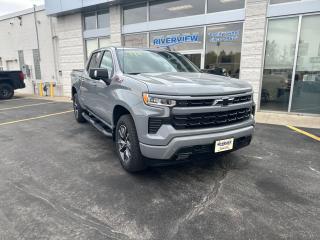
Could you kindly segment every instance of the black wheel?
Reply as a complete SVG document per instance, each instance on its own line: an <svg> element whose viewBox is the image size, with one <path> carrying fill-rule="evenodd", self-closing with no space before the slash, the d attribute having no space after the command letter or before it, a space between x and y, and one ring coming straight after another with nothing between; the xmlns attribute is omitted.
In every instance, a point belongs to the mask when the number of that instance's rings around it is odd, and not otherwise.
<svg viewBox="0 0 320 240"><path fill-rule="evenodd" d="M2 83L4 84L0 84L0 99L8 99L12 98L14 94L14 90L12 86L10 84Z"/></svg>
<svg viewBox="0 0 320 240"><path fill-rule="evenodd" d="M73 104L75 119L78 121L76 122L82 123L86 122L86 120L83 116L82 114L84 111L84 110L79 103L78 95L76 93L73 97Z"/></svg>
<svg viewBox="0 0 320 240"><path fill-rule="evenodd" d="M115 136L117 153L120 159L121 164L126 171L131 172L135 172L143 170L146 168L146 165L143 157L140 151L139 142L135 126L134 121L130 115L122 115L117 123Z"/></svg>

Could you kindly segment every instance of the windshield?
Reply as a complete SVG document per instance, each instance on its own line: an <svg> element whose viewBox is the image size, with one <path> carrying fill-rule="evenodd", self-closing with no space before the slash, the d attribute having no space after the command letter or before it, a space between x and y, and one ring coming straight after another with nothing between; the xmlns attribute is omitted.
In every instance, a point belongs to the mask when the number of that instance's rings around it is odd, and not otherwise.
<svg viewBox="0 0 320 240"><path fill-rule="evenodd" d="M163 51L142 50L138 49L118 49L117 52L120 66L123 73L129 74L152 73L177 72L199 72L199 69L188 59L179 53Z"/></svg>

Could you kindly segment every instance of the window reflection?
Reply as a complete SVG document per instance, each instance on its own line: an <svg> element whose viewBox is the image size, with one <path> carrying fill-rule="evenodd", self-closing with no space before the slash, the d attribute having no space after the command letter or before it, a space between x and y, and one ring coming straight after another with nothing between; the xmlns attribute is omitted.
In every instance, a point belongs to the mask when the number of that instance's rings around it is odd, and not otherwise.
<svg viewBox="0 0 320 240"><path fill-rule="evenodd" d="M94 12L92 13L88 13L84 15L84 26L85 30L89 30L98 28L97 27L96 18L96 13Z"/></svg>
<svg viewBox="0 0 320 240"><path fill-rule="evenodd" d="M123 23L124 25L138 23L147 21L147 4L145 3L141 3L143 4L137 4L123 7Z"/></svg>
<svg viewBox="0 0 320 240"><path fill-rule="evenodd" d="M294 56L298 22L298 17L293 18L270 20L268 26L268 32L266 44L265 61L263 76L261 96L261 109L287 111L288 109L291 84L292 75L294 60Z"/></svg>
<svg viewBox="0 0 320 240"><path fill-rule="evenodd" d="M238 9L244 8L245 2L245 0L208 0L208 13L224 11Z"/></svg>
<svg viewBox="0 0 320 240"><path fill-rule="evenodd" d="M198 1L190 0L174 0L176 1L168 0L160 0L156 1L151 1L150 4L150 19L151 21L158 20L174 18L189 16L193 15L204 14L205 10L205 0L196 0Z"/></svg>
<svg viewBox="0 0 320 240"><path fill-rule="evenodd" d="M292 2L303 1L305 0L270 0L270 4L276 4L283 3Z"/></svg>
<svg viewBox="0 0 320 240"><path fill-rule="evenodd" d="M205 65L205 69L209 72L216 74L223 75L227 75L232 77L239 78L240 66L241 51L242 31L242 23L238 23L236 24L230 24L208 27L207 30L206 48Z"/></svg>
<svg viewBox="0 0 320 240"><path fill-rule="evenodd" d="M302 18L300 39L299 43L299 47L296 71L294 84L293 91L292 106L291 110L295 112L311 113L318 114L320 113L320 37L320 27L319 29L320 21L320 15L314 16L306 16Z"/></svg>
<svg viewBox="0 0 320 240"><path fill-rule="evenodd" d="M98 28L105 28L110 27L109 11L107 10L102 10L104 11L99 11L97 12L98 22Z"/></svg>
<svg viewBox="0 0 320 240"><path fill-rule="evenodd" d="M87 59L88 59L91 53L98 48L98 43L97 39L88 39L85 41L86 45L86 49Z"/></svg>

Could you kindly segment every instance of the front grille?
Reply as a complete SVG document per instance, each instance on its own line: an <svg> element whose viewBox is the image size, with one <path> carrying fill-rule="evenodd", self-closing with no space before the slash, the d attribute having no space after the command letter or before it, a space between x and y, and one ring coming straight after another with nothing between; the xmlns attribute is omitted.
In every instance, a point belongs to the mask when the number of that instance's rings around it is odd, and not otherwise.
<svg viewBox="0 0 320 240"><path fill-rule="evenodd" d="M176 107L196 107L213 106L211 105L219 106L224 105L222 98L221 96L220 98L215 99L211 99L191 100L177 100L176 103ZM228 104L234 104L241 103L250 102L252 97L251 95L246 95L242 96L239 96L226 98L231 100L228 101Z"/></svg>
<svg viewBox="0 0 320 240"><path fill-rule="evenodd" d="M247 102L251 101L252 96L250 95L247 95L243 96L235 97L232 103L234 104L239 103Z"/></svg>
<svg viewBox="0 0 320 240"><path fill-rule="evenodd" d="M250 119L251 109L249 108L245 108L241 109L220 112L203 113L199 113L184 115L174 115L172 118L172 124L175 129L191 129L204 128L220 126L228 125L244 121Z"/></svg>
<svg viewBox="0 0 320 240"><path fill-rule="evenodd" d="M214 99L205 99L203 100L179 100L176 102L176 106L179 107L192 107L205 106L209 106L213 105L214 101Z"/></svg>

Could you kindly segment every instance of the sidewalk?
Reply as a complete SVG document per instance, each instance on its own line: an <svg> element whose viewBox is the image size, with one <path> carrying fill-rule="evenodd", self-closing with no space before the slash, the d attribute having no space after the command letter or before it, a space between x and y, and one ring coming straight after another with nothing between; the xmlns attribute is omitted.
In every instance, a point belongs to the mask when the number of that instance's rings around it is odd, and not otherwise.
<svg viewBox="0 0 320 240"><path fill-rule="evenodd" d="M279 113L269 112L257 112L256 115L256 121L257 123L261 123L279 125L287 125L299 127L310 128L316 128L320 129L320 115L319 117L315 116L308 116L296 114Z"/></svg>
<svg viewBox="0 0 320 240"><path fill-rule="evenodd" d="M289 125L299 127L312 128L316 128L320 129L320 115L319 117L315 116L308 116L296 114L279 113L269 112L259 112L259 110L256 114L256 122L259 123L269 124L280 125L285 125L285 126ZM64 102L71 102L71 98L69 97L42 97L33 95L23 94L17 94L17 97L23 97L46 100Z"/></svg>

